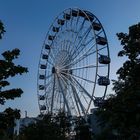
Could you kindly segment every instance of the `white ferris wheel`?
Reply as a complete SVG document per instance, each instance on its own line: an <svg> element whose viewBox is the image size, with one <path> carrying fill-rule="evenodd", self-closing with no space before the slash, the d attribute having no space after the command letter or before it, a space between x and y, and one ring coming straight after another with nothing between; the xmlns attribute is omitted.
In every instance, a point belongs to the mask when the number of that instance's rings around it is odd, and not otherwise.
<svg viewBox="0 0 140 140"><path fill-rule="evenodd" d="M45 39L41 52L38 71L37 90L38 100L40 112L44 114L49 112L56 113L61 110L65 111L70 115L75 115L80 116L87 115L90 109L96 106L100 106L103 102L107 91L107 87L110 83L109 76L110 66L110 62L109 49L106 35L102 25L98 19L95 15L88 11L77 8L70 8L65 10L57 16L51 25Z"/></svg>

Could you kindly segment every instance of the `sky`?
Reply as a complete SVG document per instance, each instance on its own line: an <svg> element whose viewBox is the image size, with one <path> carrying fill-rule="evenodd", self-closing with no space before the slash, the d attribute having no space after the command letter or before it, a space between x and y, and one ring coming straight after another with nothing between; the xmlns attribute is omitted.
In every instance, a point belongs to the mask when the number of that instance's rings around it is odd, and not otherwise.
<svg viewBox="0 0 140 140"><path fill-rule="evenodd" d="M21 110L21 115L23 118L26 110L29 116L37 116L39 113L38 101L37 96L37 76L39 59L42 47L43 42L46 34L51 24L56 16L64 10L68 8L76 7L87 10L91 12L98 17L104 28L107 35L110 50L111 62L110 79L116 79L116 73L117 69L121 66L124 61L124 58L118 58L117 55L118 51L121 50L120 42L118 40L115 33L124 32L128 32L128 27L139 22L140 22L140 0L78 0L0 0L0 20L4 22L6 32L2 40L0 40L0 51L1 53L6 50L10 50L15 48L19 48L21 50L21 54L18 60L15 61L16 64L20 64L23 66L28 67L29 72L22 76L18 76L15 78L9 78L9 81L11 81L10 87L18 87L22 88L24 92L21 97L11 101L6 102L5 106L0 106L0 111L2 111L7 107L17 108ZM108 93L113 93L112 89L111 91L112 86L111 84L108 88Z"/></svg>

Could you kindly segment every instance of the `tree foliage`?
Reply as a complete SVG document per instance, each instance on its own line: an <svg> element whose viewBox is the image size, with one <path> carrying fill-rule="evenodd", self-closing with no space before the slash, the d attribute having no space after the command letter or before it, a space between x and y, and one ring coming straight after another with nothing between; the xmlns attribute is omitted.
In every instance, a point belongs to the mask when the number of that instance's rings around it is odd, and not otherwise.
<svg viewBox="0 0 140 140"><path fill-rule="evenodd" d="M107 135L111 135L115 136L120 139L128 139L132 140L133 139L138 140L140 137L140 107L140 23L137 24L130 27L129 28L129 33L119 33L117 34L118 38L120 41L123 48L118 54L119 57L124 57L128 59L124 62L122 67L118 69L117 73L116 73L118 76L118 80L114 80L113 84L114 84L113 90L115 91L115 95L111 95L106 101L103 107L99 109L98 114L100 122L102 125L104 129L102 130L108 130L109 134Z"/></svg>
<svg viewBox="0 0 140 140"><path fill-rule="evenodd" d="M0 39L2 39L2 37L6 31L5 32L4 26L1 20L0 21Z"/></svg>
<svg viewBox="0 0 140 140"><path fill-rule="evenodd" d="M21 140L92 140L92 136L91 131L89 128L89 125L88 125L83 117L78 117L66 116L68 115L64 112L62 112L60 111L57 115L47 114L42 117L42 119L37 119L36 123L31 124L28 126L24 126L20 133L19 138Z"/></svg>
<svg viewBox="0 0 140 140"><path fill-rule="evenodd" d="M92 135L91 130L88 123L87 123L83 117L77 117L75 123L75 132L76 136L75 134L75 140L92 140Z"/></svg>
<svg viewBox="0 0 140 140"><path fill-rule="evenodd" d="M11 108L6 108L4 112L0 113L0 137L2 138L5 134L9 136L10 137L12 137L13 133L13 129L15 125L15 119L19 119L20 117L20 110L16 109L14 110Z"/></svg>
<svg viewBox="0 0 140 140"><path fill-rule="evenodd" d="M55 115L47 114L42 117L42 119L38 119L36 123L31 124L28 126L23 127L23 128L19 137L20 137L20 140L25 140L23 139L30 140L67 140L70 133L71 125L69 118L64 112L61 112L57 115Z"/></svg>
<svg viewBox="0 0 140 140"><path fill-rule="evenodd" d="M8 80L9 78L14 77L17 75L21 75L24 73L28 72L27 68L20 65L16 65L14 62L14 60L18 58L20 54L20 50L16 48L16 49L11 50L13 51L8 50L2 53L2 55L3 59L0 59L0 105L4 105L4 104L7 100L12 99L12 100L16 98L16 97L20 97L23 92L21 88L14 88L10 89L7 87L11 84L10 83ZM16 109L8 108L5 111L0 113L0 138L1 140L3 136L6 135L10 137L12 137L12 131L9 129L13 129L14 125L14 120L20 118L20 111ZM4 26L2 22L0 20L0 38L1 40L5 32Z"/></svg>
<svg viewBox="0 0 140 140"><path fill-rule="evenodd" d="M9 81L8 83L8 78L13 77L14 77L19 74L19 75L23 75L21 74L28 72L27 68L23 67L20 65L16 65L13 61L18 58L20 54L20 50L16 48L11 51L9 50L2 53L3 60L2 58L0 61L0 104L4 104L6 100L13 99L17 97L20 97L23 92L22 89L18 88L9 89L6 87L10 85ZM0 20L0 39L1 39L3 34L4 34L5 31L4 28L3 24Z"/></svg>
<svg viewBox="0 0 140 140"><path fill-rule="evenodd" d="M20 54L20 50L18 49L14 49L11 51L5 51L3 54L2 52L3 60L0 60L0 104L4 104L6 100L10 99L14 99L16 97L20 97L23 92L20 88L16 88L3 90L4 89L8 86L10 85L10 84L7 79L10 77L13 77L19 74L21 75L26 72L27 72L27 68L23 67L19 65L15 65L13 61L15 59L17 59Z"/></svg>

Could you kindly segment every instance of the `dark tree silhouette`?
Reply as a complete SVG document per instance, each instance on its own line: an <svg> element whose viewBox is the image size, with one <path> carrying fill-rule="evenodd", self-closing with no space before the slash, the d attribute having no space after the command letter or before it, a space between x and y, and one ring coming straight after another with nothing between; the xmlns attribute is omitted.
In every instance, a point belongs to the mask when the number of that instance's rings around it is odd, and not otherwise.
<svg viewBox="0 0 140 140"><path fill-rule="evenodd" d="M18 58L20 54L20 50L16 48L11 51L9 50L2 53L2 54L3 59L0 60L0 105L4 105L5 102L10 99L14 100L16 97L20 97L23 92L22 89L18 88L15 88L9 89L6 87L10 85L10 83L7 78L14 77L17 75L21 75L24 73L28 72L27 68L23 67L19 65L16 65L13 61ZM7 108L5 111L0 113L0 139L2 139L2 137L4 134L9 135L9 129L14 127L14 120L20 118L20 111L16 109L14 110L10 108ZM1 40L5 32L4 26L2 22L0 20L0 38Z"/></svg>
<svg viewBox="0 0 140 140"><path fill-rule="evenodd" d="M28 72L27 68L23 67L19 65L16 65L13 61L18 58L20 54L20 50L16 48L11 51L8 51L10 50L4 52L3 54L2 52L3 59L0 60L0 104L4 104L6 100L13 99L17 97L20 97L23 92L22 89L18 88L8 89L10 90L5 89L6 87L10 85L10 84L7 79L10 77L14 77L19 74L22 75L24 73ZM5 32L4 27L2 22L0 20L0 39L1 39L4 32Z"/></svg>
<svg viewBox="0 0 140 140"><path fill-rule="evenodd" d="M0 21L0 39L2 39L2 35L3 36L5 31L4 26L1 20Z"/></svg>
<svg viewBox="0 0 140 140"><path fill-rule="evenodd" d="M26 72L27 72L27 68L23 67L19 65L15 65L13 61L15 59L17 59L20 54L20 50L19 49L15 49L11 51L5 51L2 55L4 59L2 60L0 60L0 104L4 104L6 100L13 99L17 97L20 97L23 92L20 88L15 88L7 90L3 90L6 89L4 88L10 85L10 83L6 80L10 77L14 77L18 74L20 74L20 75Z"/></svg>
<svg viewBox="0 0 140 140"><path fill-rule="evenodd" d="M99 108L98 114L100 119L100 121L99 121L102 125L104 129L103 128L104 131L108 130L108 136L112 136L112 138L112 139L124 139L131 140L135 139L136 140L140 139L140 86L140 23L137 24L130 27L129 28L129 33L119 33L117 34L118 38L120 41L123 48L118 54L119 57L124 57L128 59L124 62L122 67L117 71L118 79L119 80L114 81L114 85L113 90L114 90L116 94L114 95L110 95L110 96L106 101L102 108ZM115 136L117 138L114 138L113 137Z"/></svg>
<svg viewBox="0 0 140 140"><path fill-rule="evenodd" d="M75 127L75 131L76 135L75 136L75 140L92 140L92 133L91 133L89 124L87 123L83 117L78 117L76 118Z"/></svg>
<svg viewBox="0 0 140 140"><path fill-rule="evenodd" d="M15 119L19 119L20 117L20 110L15 109L14 111L12 108L6 108L4 112L0 113L0 138L2 139L3 136L6 135L10 138L12 139L13 135L13 129L15 125Z"/></svg>
<svg viewBox="0 0 140 140"><path fill-rule="evenodd" d="M38 119L37 118L36 123L31 124L28 126L23 127L22 132L21 130L20 137L19 135L20 140L25 140L23 139L30 140L68 140L68 137L70 133L70 127L71 127L69 118L68 117L64 112L61 112L57 115L47 114L43 116L42 115L42 119Z"/></svg>

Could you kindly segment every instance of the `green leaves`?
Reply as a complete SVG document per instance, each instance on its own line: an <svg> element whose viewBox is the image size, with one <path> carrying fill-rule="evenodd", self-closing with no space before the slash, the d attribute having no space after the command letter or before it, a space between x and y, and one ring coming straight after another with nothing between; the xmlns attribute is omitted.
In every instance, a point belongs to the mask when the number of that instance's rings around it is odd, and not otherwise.
<svg viewBox="0 0 140 140"><path fill-rule="evenodd" d="M123 33L119 33L117 34L118 38L121 42L122 47L123 45L123 50L118 53L118 56L128 56L128 57L131 61L135 61L136 59L140 54L140 23L137 24L130 27L129 28L129 34Z"/></svg>
<svg viewBox="0 0 140 140"><path fill-rule="evenodd" d="M14 65L16 64L12 61L15 59L17 59L20 53L20 50L18 49L14 49L11 51L5 51L2 55L4 58L4 60L0 60L0 104L4 104L6 100L12 99L12 100L17 97L21 97L21 95L23 92L20 88L7 90L4 90L5 87L10 85L10 83L5 79L8 79L10 77L14 77L19 74L20 75L24 74L22 73L26 73L28 72L27 68L23 67L19 65Z"/></svg>
<svg viewBox="0 0 140 140"><path fill-rule="evenodd" d="M1 20L0 21L0 39L2 39L2 37L6 31L5 32L4 26Z"/></svg>
<svg viewBox="0 0 140 140"><path fill-rule="evenodd" d="M4 104L6 100L12 99L12 100L17 97L21 97L21 94L24 92L19 88L15 89L13 89L2 91L0 93L0 97L2 100L0 103L0 104Z"/></svg>
<svg viewBox="0 0 140 140"><path fill-rule="evenodd" d="M7 132L9 128L13 128L15 125L15 119L19 119L20 117L20 110L14 109L16 110L10 109L12 108L7 108L4 112L0 113L0 137L2 137L6 134L4 133ZM7 136L10 136L12 134L7 133Z"/></svg>
<svg viewBox="0 0 140 140"><path fill-rule="evenodd" d="M6 51L3 53L2 54L5 60L10 61L11 61L16 58L18 58L18 57L20 54L20 50L16 48L17 49L13 49L12 51L7 50L9 51Z"/></svg>
<svg viewBox="0 0 140 140"><path fill-rule="evenodd" d="M37 120L36 119L36 123L31 124L28 126L23 128L20 135L20 139L22 140L22 138L26 137L26 140L68 140L67 136L70 134L70 130L69 132L70 126L70 121L64 112L59 112L59 114L57 115L45 114L47 115L41 116L43 117Z"/></svg>
<svg viewBox="0 0 140 140"><path fill-rule="evenodd" d="M117 137L113 139L127 139L131 140L140 138L140 110L139 112L140 106L140 23L137 24L130 27L129 28L129 33L121 33L117 34L118 38L121 42L121 44L123 48L118 54L119 57L125 56L128 58L118 70L116 74L118 75L118 80L114 80L113 83L113 90L115 91L115 95L108 98L103 106L99 110L97 115L99 115L99 122L102 122L104 127L102 127L104 131L108 130L108 136L111 135Z"/></svg>
<svg viewBox="0 0 140 140"><path fill-rule="evenodd" d="M21 97L22 92L23 93L22 89L18 88L15 88L9 89L6 87L10 85L10 83L8 80L9 77L14 77L17 75L21 75L24 73L28 72L27 68L20 65L16 65L14 62L14 60L18 58L20 54L20 50L16 48L16 49L11 50L13 51L8 50L2 53L3 59L0 60L0 105L4 105L6 101L10 99L13 100L18 97ZM16 109L17 110L10 109L12 108L7 108L4 112L0 113L0 140L2 135L3 137L4 133L5 135L9 135L8 129L13 128L14 126L14 120L20 118L20 111ZM5 31L4 28L3 24L0 20L0 39L2 39L2 37Z"/></svg>

